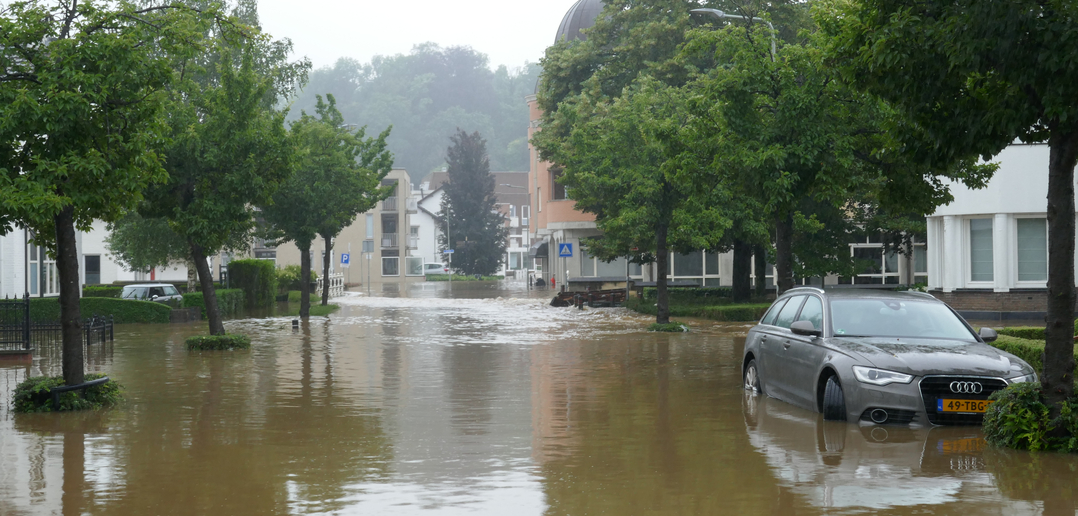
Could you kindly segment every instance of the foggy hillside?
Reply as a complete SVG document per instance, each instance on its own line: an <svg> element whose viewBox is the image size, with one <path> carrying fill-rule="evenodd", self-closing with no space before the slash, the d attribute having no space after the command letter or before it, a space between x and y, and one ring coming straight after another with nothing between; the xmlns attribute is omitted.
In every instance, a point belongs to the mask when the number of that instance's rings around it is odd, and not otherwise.
<svg viewBox="0 0 1078 516"><path fill-rule="evenodd" d="M529 157L527 144L528 112L524 97L533 93L540 70L539 65L527 63L518 70L510 70L503 66L491 71L487 56L468 47L441 47L431 42L416 46L408 55L376 56L369 64L343 57L333 66L312 71L308 84L291 107L290 118L297 119L302 109L312 114L316 94L332 93L347 123L367 126L367 136L376 135L392 124L393 129L388 141L395 158L394 167L408 170L413 182L417 182L428 173L445 165L445 150L450 144L449 137L458 126L468 132L477 131L486 139L492 170L527 170Z"/></svg>

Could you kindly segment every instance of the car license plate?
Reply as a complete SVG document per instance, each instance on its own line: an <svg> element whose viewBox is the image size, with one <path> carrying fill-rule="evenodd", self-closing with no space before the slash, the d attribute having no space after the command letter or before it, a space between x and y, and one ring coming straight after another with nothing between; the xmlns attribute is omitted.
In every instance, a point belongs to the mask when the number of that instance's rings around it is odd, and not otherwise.
<svg viewBox="0 0 1078 516"><path fill-rule="evenodd" d="M983 413L987 411L987 407L994 401L990 400L971 400L949 399L938 399L937 408L937 412Z"/></svg>
<svg viewBox="0 0 1078 516"><path fill-rule="evenodd" d="M982 438L966 438L962 439L945 439L937 441L937 451L943 454L974 454L983 452L987 446L986 440Z"/></svg>

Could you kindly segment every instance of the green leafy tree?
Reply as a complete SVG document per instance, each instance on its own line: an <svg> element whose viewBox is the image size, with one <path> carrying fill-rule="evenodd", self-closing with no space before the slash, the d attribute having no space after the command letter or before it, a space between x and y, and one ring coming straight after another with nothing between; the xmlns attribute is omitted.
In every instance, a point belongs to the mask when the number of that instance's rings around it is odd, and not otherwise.
<svg viewBox="0 0 1078 516"><path fill-rule="evenodd" d="M145 186L167 178L157 151L165 131L162 123L163 89L174 78L166 55L184 57L196 51L198 18L192 10L170 6L139 8L127 3L30 1L7 4L0 22L0 128L0 204L0 230L8 229L16 222L34 231L34 241L45 246L56 259L59 278L63 350L62 369L66 385L83 384L84 374L76 229L88 230L93 220L114 220L139 199Z"/></svg>
<svg viewBox="0 0 1078 516"><path fill-rule="evenodd" d="M392 186L382 186L381 182L392 168L392 155L385 149L389 128L377 137L365 137L365 127L354 131L346 126L332 95L327 95L325 103L319 95L316 105L316 117L305 114L291 125L291 135L297 148L296 171L272 197L272 203L262 208L262 216L271 228L271 236L279 242L294 241L300 251L301 259L300 277L310 277L311 263L310 248L316 234L320 234L326 242L322 277L328 279L332 241L342 229L355 221L356 216L375 207L377 202L392 194ZM300 317L310 317L310 282L300 282L301 298ZM328 304L328 281L323 281L322 304Z"/></svg>
<svg viewBox="0 0 1078 516"><path fill-rule="evenodd" d="M274 108L280 99L289 96L304 79L309 62L287 62L291 44L287 41L274 41L243 22L258 22L252 6L240 3L232 22L238 30L215 33L209 51L193 59L177 59L174 65L184 80L170 91L169 103L171 140L163 151L169 176L166 183L151 187L147 192L143 216L167 218L173 231L185 239L198 273L212 336L224 334L223 321L218 307L207 257L216 255L238 234L250 234L254 227L253 207L265 203L281 182L291 174L291 151L284 122L285 113Z"/></svg>
<svg viewBox="0 0 1078 516"><path fill-rule="evenodd" d="M1063 1L978 2L973 0L908 2L889 0L864 0L856 2L827 2L818 14L819 23L833 39L834 61L850 82L887 100L912 121L894 133L905 148L904 159L930 168L976 157L991 158L1013 142L1047 142L1050 148L1047 211L1049 237L1048 308L1044 369L1040 379L1054 415L1059 413L1061 403L1074 393L1073 323L1076 298L1074 268L1075 224L1074 170L1078 157L1078 104L1074 103L1078 81L1078 62L1071 35L1078 33L1075 4Z"/></svg>
<svg viewBox="0 0 1078 516"><path fill-rule="evenodd" d="M489 167L489 159L486 153L485 142L477 131L470 134L460 129L450 137L452 144L447 151L447 169L448 181L444 186L439 223L442 228L439 243L443 250L455 250L451 259L452 267L467 275L477 274L490 275L497 271L506 248L508 232L503 215L497 211L497 200L494 193L495 181Z"/></svg>
<svg viewBox="0 0 1078 516"><path fill-rule="evenodd" d="M680 144L677 134L685 122L683 90L669 87L650 77L644 77L616 98L610 99L593 90L562 103L556 116L560 123L572 127L567 138L554 138L554 132L540 131L533 139L543 155L564 168L562 182L579 210L596 215L596 225L604 234L587 242L588 253L607 261L626 255L636 262L657 263L657 324L669 323L669 299L667 289L667 275L670 251L686 252L717 248L730 224L721 207L727 204L722 188L693 189L693 182L685 179L698 171L694 162L681 159L689 151Z"/></svg>
<svg viewBox="0 0 1078 516"><path fill-rule="evenodd" d="M851 274L857 264L846 250L853 234L877 212L901 205L905 210L925 215L951 198L935 176L981 180L980 170L967 160L944 167L926 169L909 164L888 151L895 148L889 129L901 121L893 110L873 97L846 87L825 60L815 35L802 43L782 44L774 56L765 31L755 28L731 27L714 31L694 31L683 52L686 59L712 58L717 63L725 63L705 71L688 87L697 94L693 101L694 146L705 148L712 159L711 175L703 180L724 183L744 197L755 198L774 228L776 284L780 292L792 288L794 275L802 277L823 276L830 273Z"/></svg>

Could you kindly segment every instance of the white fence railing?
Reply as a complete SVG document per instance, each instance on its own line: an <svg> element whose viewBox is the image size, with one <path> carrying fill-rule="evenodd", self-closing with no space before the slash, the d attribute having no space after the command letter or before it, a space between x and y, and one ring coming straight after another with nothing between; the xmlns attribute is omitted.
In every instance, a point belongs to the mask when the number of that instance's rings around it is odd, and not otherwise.
<svg viewBox="0 0 1078 516"><path fill-rule="evenodd" d="M344 277L343 273L335 273L329 275L329 293L330 297L338 297L343 295L345 289L344 282ZM316 294L321 296L324 278L318 278Z"/></svg>

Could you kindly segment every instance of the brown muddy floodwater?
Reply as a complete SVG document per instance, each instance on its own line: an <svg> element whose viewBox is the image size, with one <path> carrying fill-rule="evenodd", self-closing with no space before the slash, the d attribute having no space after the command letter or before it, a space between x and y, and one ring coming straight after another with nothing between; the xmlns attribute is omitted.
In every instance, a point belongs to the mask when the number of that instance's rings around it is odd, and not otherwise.
<svg viewBox="0 0 1078 516"><path fill-rule="evenodd" d="M1074 514L1078 488L1078 461L1070 456L1008 452L986 447L979 428L906 428L824 423L819 416L776 401L749 396L740 388L739 363L746 326L695 321L693 334L649 334L641 330L649 320L620 309L572 310L546 307L550 291L526 291L520 283L463 285L425 284L341 298L342 311L293 332L287 317L230 321L228 331L250 333L254 348L244 352L187 353L182 339L201 330L201 325L135 325L118 327L115 344L90 349L87 369L107 372L127 387L128 402L118 409L88 414L15 415L10 412L11 389L28 376L59 373L56 350L42 350L32 366L0 364L0 515L506 514L510 515L915 514Z"/></svg>

